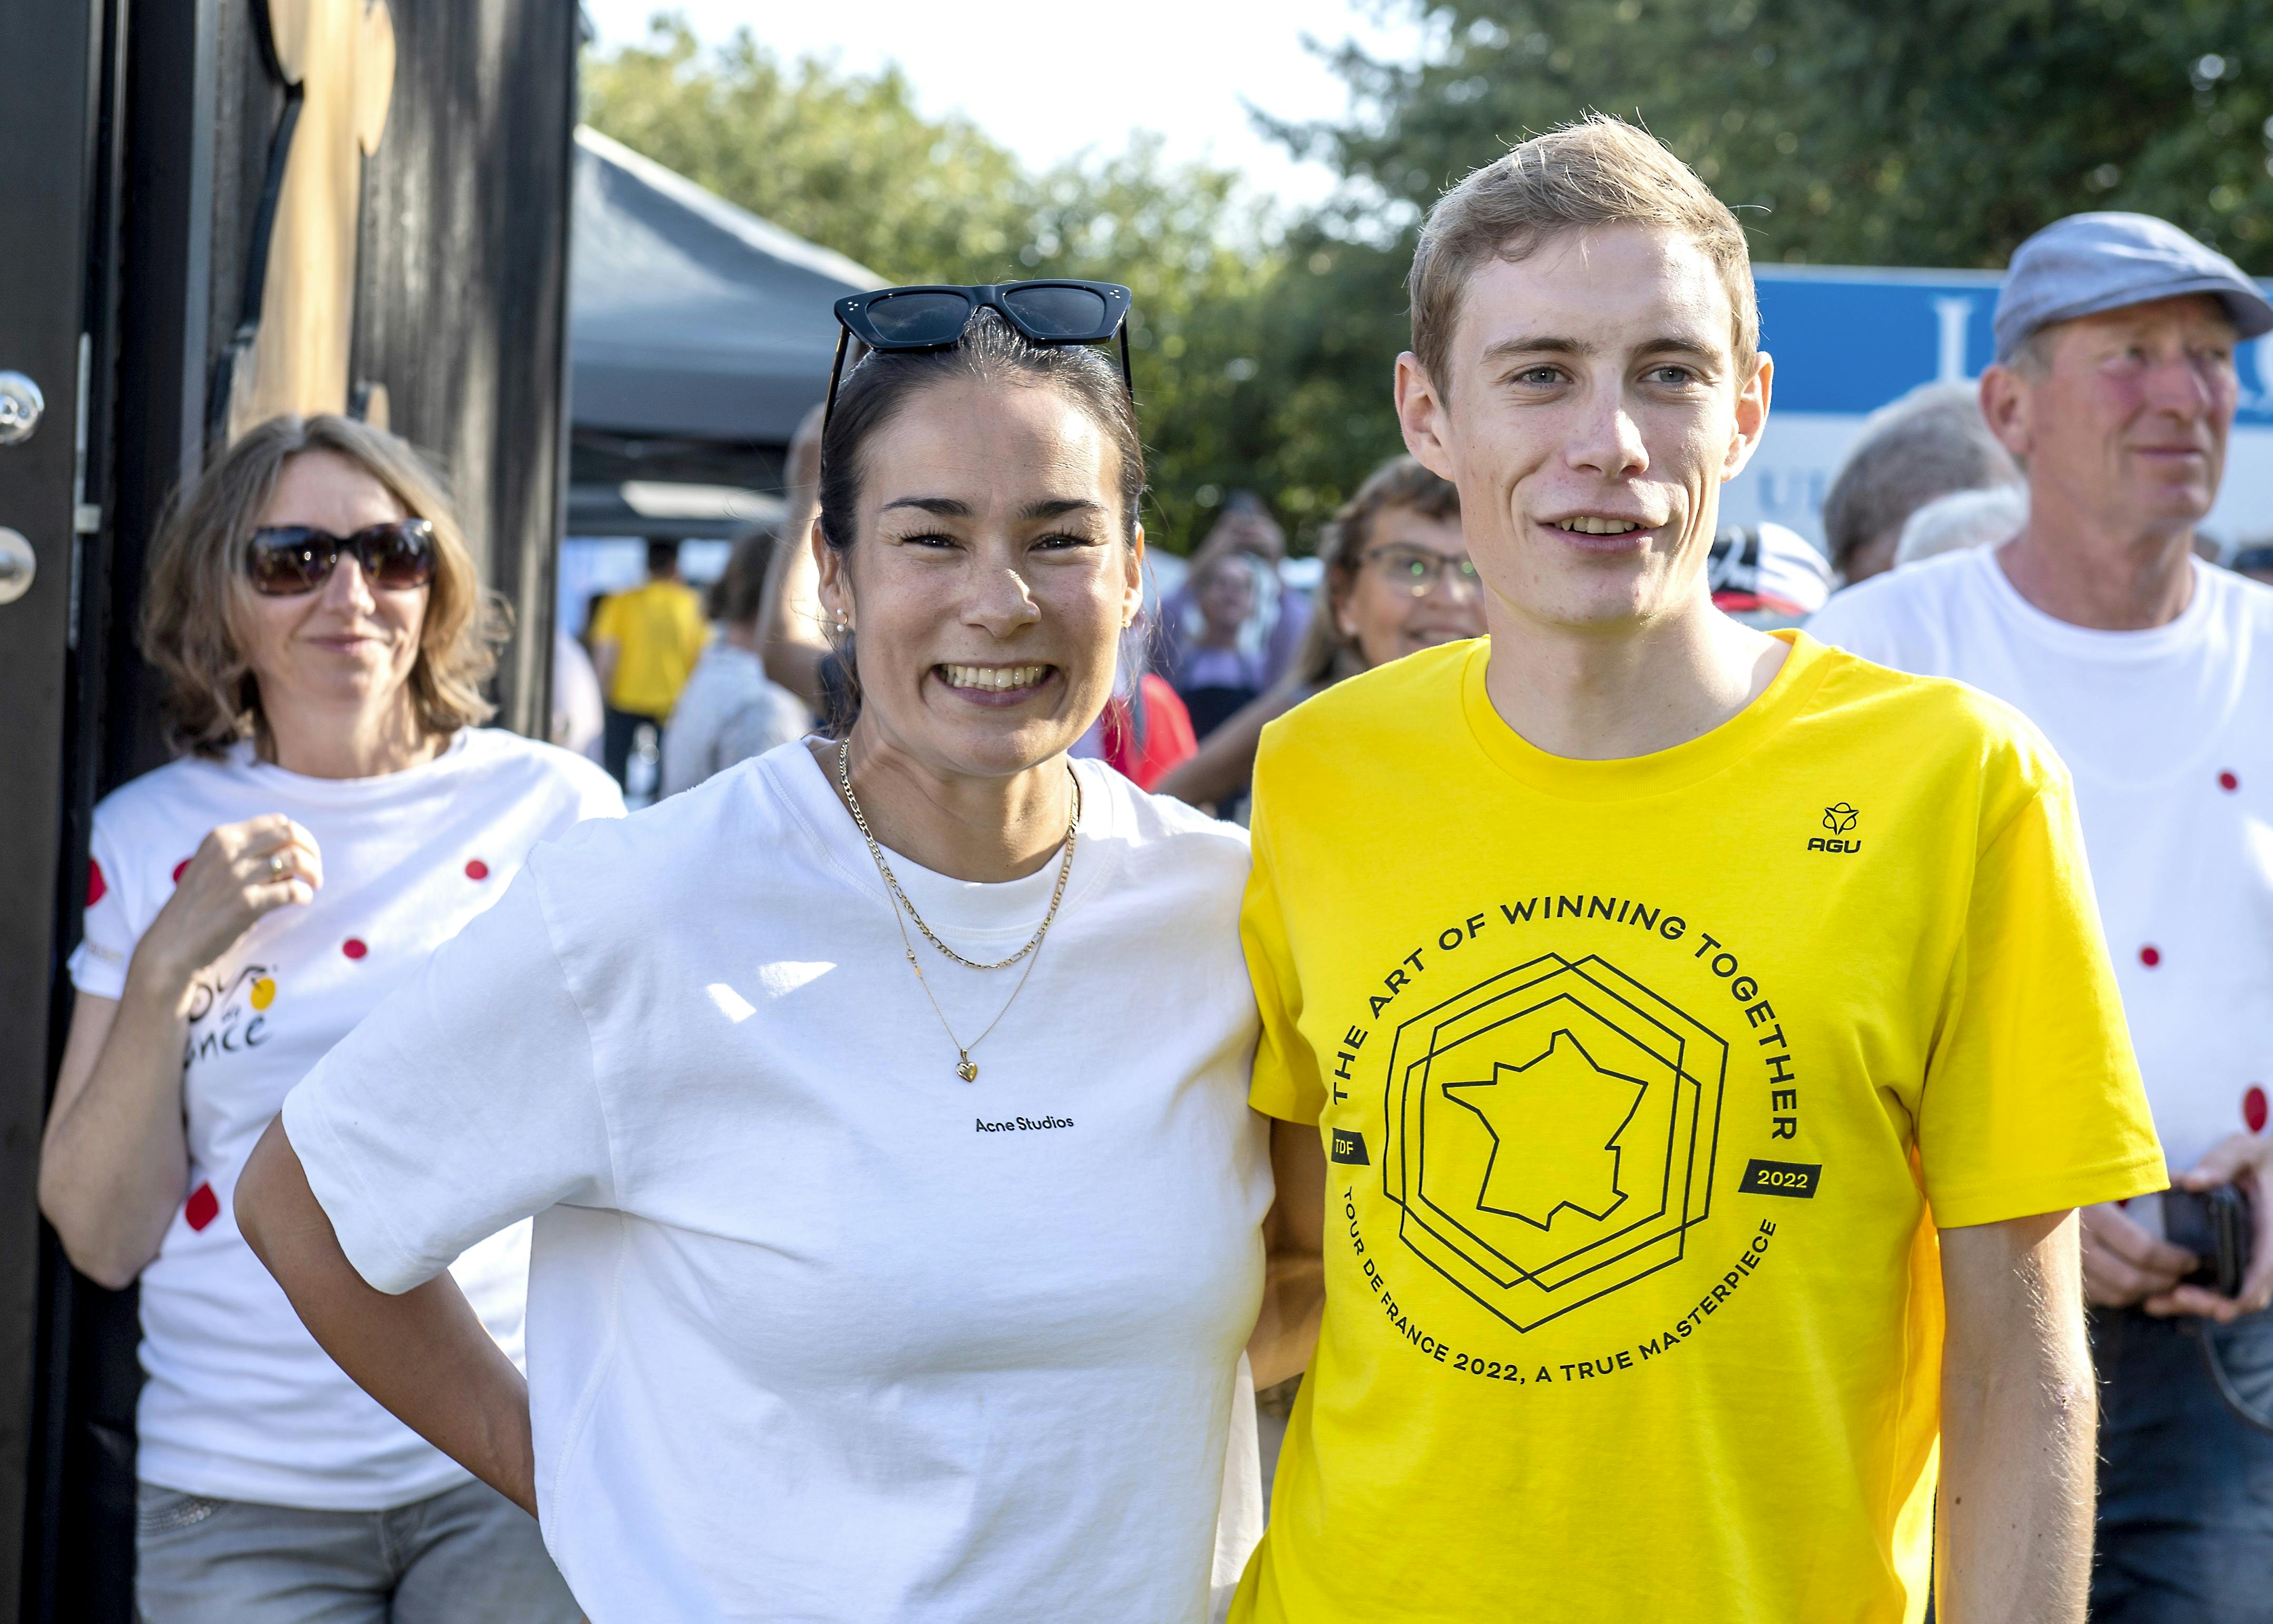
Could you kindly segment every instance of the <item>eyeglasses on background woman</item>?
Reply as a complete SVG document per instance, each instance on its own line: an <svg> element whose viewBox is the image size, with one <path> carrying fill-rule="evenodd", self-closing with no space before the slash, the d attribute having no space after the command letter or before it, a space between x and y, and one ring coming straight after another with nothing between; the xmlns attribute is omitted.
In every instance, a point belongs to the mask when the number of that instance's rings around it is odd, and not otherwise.
<svg viewBox="0 0 2273 1624"><path fill-rule="evenodd" d="M1361 557L1360 565L1371 567L1384 582L1417 598L1426 595L1442 581L1447 581L1472 594L1481 593L1480 579L1473 561L1465 555L1453 556L1405 543L1389 543L1371 549Z"/></svg>

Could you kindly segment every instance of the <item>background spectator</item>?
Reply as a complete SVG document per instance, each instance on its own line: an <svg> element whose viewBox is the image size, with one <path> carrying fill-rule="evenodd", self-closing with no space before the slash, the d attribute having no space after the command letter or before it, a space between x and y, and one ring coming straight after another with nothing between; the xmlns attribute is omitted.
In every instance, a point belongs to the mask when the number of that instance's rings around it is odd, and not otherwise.
<svg viewBox="0 0 2273 1624"><path fill-rule="evenodd" d="M781 543L772 559L762 618L762 653L768 677L799 698L812 713L821 715L829 709L824 669L831 655L818 596L818 568L812 549L812 528L819 511L820 438L823 408L815 404L802 419L790 444L785 464L786 512Z"/></svg>
<svg viewBox="0 0 2273 1624"><path fill-rule="evenodd" d="M164 677L181 758L118 789L96 808L83 941L69 964L78 999L42 1148L40 1201L76 1268L110 1287L141 1282L138 1598L142 1618L301 1623L353 1619L574 1620L579 1615L529 1517L402 1426L352 1383L315 1342L237 1231L230 1199L246 1156L294 1084L440 944L505 892L531 848L587 817L621 814L616 786L583 758L478 723L501 630L439 484L407 445L364 424L321 416L277 419L249 432L209 468L154 546L142 647ZM472 1245L451 1267L489 1336L519 1358L529 1237L525 1224Z"/></svg>
<svg viewBox="0 0 2273 1624"><path fill-rule="evenodd" d="M692 787L729 767L802 736L811 728L812 715L795 696L767 677L761 655L761 618L776 540L769 531L754 531L740 538L712 594L719 633L704 649L680 693L663 742L659 795L667 796Z"/></svg>
<svg viewBox="0 0 2273 1624"><path fill-rule="evenodd" d="M1972 387L1961 384L1923 385L1873 415L1834 478L1825 500L1822 514L1830 566L1848 586L1891 569L1903 522L1922 504L1952 491L2013 483L2020 477L2015 464L1986 427Z"/></svg>
<svg viewBox="0 0 2273 1624"><path fill-rule="evenodd" d="M1188 639L1170 642L1177 658L1174 669L1166 672L1189 714L1195 736L1203 738L1264 690L1266 675L1259 606L1270 585L1264 580L1268 566L1254 555L1239 550L1219 552L1192 573L1189 597L1200 625Z"/></svg>
<svg viewBox="0 0 2273 1624"><path fill-rule="evenodd" d="M1162 668L1174 673L1203 624L1195 596L1200 580L1219 557L1242 553L1257 562L1257 596L1249 640L1261 651L1261 687L1277 684L1295 662L1312 615L1309 596L1285 581L1281 568L1286 558L1286 535L1260 498L1249 491L1234 491L1226 499L1221 514L1191 558L1190 568L1183 581L1167 593L1161 610Z"/></svg>
<svg viewBox="0 0 2273 1624"><path fill-rule="evenodd" d="M1707 576L1714 603L1724 613L1758 629L1771 630L1797 625L1824 604L1832 588L1832 575L1821 555L1799 534L1783 526L1767 521L1753 527L1727 527L1715 536L1708 555Z"/></svg>
<svg viewBox="0 0 2273 1624"><path fill-rule="evenodd" d="M611 594L604 590L590 593L587 597L583 607L582 629L579 635L579 640L584 648L589 661L593 652L594 632L599 622L600 612Z"/></svg>
<svg viewBox="0 0 2273 1624"><path fill-rule="evenodd" d="M1159 780L1158 790L1234 816L1244 802L1262 730L1269 722L1330 684L1428 647L1484 633L1481 595L1460 529L1458 491L1410 456L1399 456L1376 468L1324 529L1318 553L1324 568L1320 604L1292 667L1278 684L1217 728L1188 761Z"/></svg>
<svg viewBox="0 0 2273 1624"><path fill-rule="evenodd" d="M2273 585L2273 544L2262 541L2245 543L2235 551L2229 567L2239 573L2263 583Z"/></svg>
<svg viewBox="0 0 2273 1624"><path fill-rule="evenodd" d="M604 703L596 672L582 643L564 630L556 629L551 684L550 742L599 762L604 730Z"/></svg>
<svg viewBox="0 0 2273 1624"><path fill-rule="evenodd" d="M1833 600L1811 628L1824 640L1896 669L1968 681L2029 716L2072 773L2091 879L2173 1190L2083 1212L2082 1263L2102 1394L2097 1548L2090 1607L2097 1624L2264 1624L2273 1609L2273 1162L2266 1089L2273 1071L2273 862L2263 833L2273 802L2273 593L2195 557L2198 526L2217 498L2238 400L2236 342L2273 330L2273 305L2237 266L2164 221L2137 214L2095 212L2056 221L2016 250L1994 317L1998 358L1979 384L1984 415L2029 474L2028 518L2009 542L1895 572ZM2224 1291L2199 1276L2215 1244L2195 1217L2202 1194L2231 1186L2254 1202L2254 1263Z"/></svg>
<svg viewBox="0 0 2273 1624"><path fill-rule="evenodd" d="M1978 490L1954 491L1927 503L1914 512L1902 526L1894 563L1896 568L1948 552L2000 544L2016 535L2028 520L2028 502L2025 486L2002 485Z"/></svg>
<svg viewBox="0 0 2273 1624"><path fill-rule="evenodd" d="M661 540L648 543L648 580L640 587L605 598L590 628L594 663L606 699L604 763L620 785L626 782L639 728L650 724L659 737L709 634L699 595L679 576L678 542Z"/></svg>
<svg viewBox="0 0 2273 1624"><path fill-rule="evenodd" d="M1197 744L1191 716L1173 687L1157 673L1144 670L1133 684L1123 681L1096 722L1069 753L1103 760L1141 788L1153 790L1168 773L1193 757Z"/></svg>

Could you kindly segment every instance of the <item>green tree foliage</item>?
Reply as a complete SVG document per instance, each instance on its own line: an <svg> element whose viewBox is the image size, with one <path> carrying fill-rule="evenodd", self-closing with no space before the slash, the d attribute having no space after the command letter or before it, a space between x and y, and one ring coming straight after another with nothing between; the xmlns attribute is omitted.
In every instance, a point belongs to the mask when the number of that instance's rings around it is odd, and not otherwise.
<svg viewBox="0 0 2273 1624"><path fill-rule="evenodd" d="M915 108L910 86L896 67L872 78L839 75L820 62L784 64L756 43L747 30L706 51L680 16L658 17L646 42L588 58L581 76L585 119L602 131L791 232L845 254L894 281L977 281L1010 263L1026 240L1022 174L1016 160L965 120L927 120Z"/></svg>
<svg viewBox="0 0 2273 1624"><path fill-rule="evenodd" d="M1156 541L1183 549L1218 492L1250 484L1274 493L1272 417L1254 383L1259 368L1246 318L1278 261L1229 171L1167 161L1157 138L1142 137L1124 152L1032 174L964 119L926 117L897 69L861 77L813 60L784 64L743 31L715 49L701 46L681 18L661 17L645 41L589 57L582 74L585 118L617 139L789 230L854 258L889 281L980 282L1059 274L1125 282L1136 296L1131 348L1156 498L1148 521Z"/></svg>
<svg viewBox="0 0 2273 1624"><path fill-rule="evenodd" d="M1394 431L1378 358L1408 336L1400 279L1419 217L1444 188L1527 136L1597 109L1647 123L1738 210L1761 261L2000 268L2020 240L2056 217L2094 207L2137 210L2165 216L2262 273L2273 262L2273 7L2255 0L1394 0L1435 24L1437 44L1420 64L1384 63L1348 50L1335 58L1359 109L1347 123L1284 129L1283 138L1342 172L1345 193L1305 228L1326 248L1285 257L1278 301L1339 313L1339 346L1289 352L1290 375L1265 380L1310 400L1318 421L1350 423L1349 445L1384 445Z"/></svg>
<svg viewBox="0 0 2273 1624"><path fill-rule="evenodd" d="M1442 47L1418 68L1340 57L1368 114L1345 126L1301 133L1386 201L1416 204L1523 136L1596 109L1645 122L1733 204L1751 206L1756 257L1770 260L1999 267L2019 240L2055 217L2089 208L2132 208L2161 214L2247 262L2272 253L2273 8L2250 0L1459 0L1422 8L1444 28Z"/></svg>
<svg viewBox="0 0 2273 1624"><path fill-rule="evenodd" d="M1228 489L1259 490L1302 536L1399 443L1390 406L1391 366L1407 337L1402 281L1418 217L1445 186L1528 135L1597 109L1644 121L1737 206L1763 261L1998 267L2021 238L2061 213L2104 206L2169 217L2261 273L2273 270L2273 5L2255 0L1377 0L1431 20L1435 42L1419 64L1336 56L1357 109L1347 122L1279 131L1346 177L1339 196L1302 220L1273 221L1221 171L1165 162L1156 142L1035 176L964 120L925 118L896 71L867 78L772 58L746 34L706 51L680 22L662 19L648 41L587 61L587 117L614 137L788 228L855 257L891 280L981 281L1056 273L1121 280L1136 292L1136 367L1158 495L1154 537L1182 548Z"/></svg>

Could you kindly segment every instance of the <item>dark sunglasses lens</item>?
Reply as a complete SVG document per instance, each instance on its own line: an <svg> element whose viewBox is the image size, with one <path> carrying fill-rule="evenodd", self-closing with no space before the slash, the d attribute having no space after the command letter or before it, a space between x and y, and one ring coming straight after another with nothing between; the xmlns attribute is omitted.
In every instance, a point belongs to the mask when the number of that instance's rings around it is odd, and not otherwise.
<svg viewBox="0 0 2273 1624"><path fill-rule="evenodd" d="M397 590L411 589L427 583L431 578L433 567L432 532L431 525L423 520L411 520L394 525L378 527L365 533L368 568L371 581L378 587Z"/></svg>
<svg viewBox="0 0 2273 1624"><path fill-rule="evenodd" d="M1107 309L1106 298L1088 288L1061 287L1033 287L1016 289L1003 296L1003 304L1035 333L1046 337L1087 337L1096 334L1104 324Z"/></svg>
<svg viewBox="0 0 2273 1624"><path fill-rule="evenodd" d="M248 552L248 568L255 590L267 595L296 595L317 589L329 573L334 558L328 538L299 528L265 529L255 533Z"/></svg>
<svg viewBox="0 0 2273 1624"><path fill-rule="evenodd" d="M888 343L915 345L950 344L960 337L972 308L969 300L960 294L927 291L887 295L868 305L866 314L881 338Z"/></svg>

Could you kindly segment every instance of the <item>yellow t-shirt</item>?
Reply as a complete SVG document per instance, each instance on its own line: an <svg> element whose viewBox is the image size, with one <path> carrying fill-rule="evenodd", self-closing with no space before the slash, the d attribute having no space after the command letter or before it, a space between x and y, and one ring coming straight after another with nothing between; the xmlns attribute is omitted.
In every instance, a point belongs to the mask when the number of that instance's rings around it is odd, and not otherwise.
<svg viewBox="0 0 2273 1624"><path fill-rule="evenodd" d="M662 578L604 599L590 630L593 642L614 642L619 650L607 700L614 708L660 719L668 716L709 636L699 595L683 582Z"/></svg>
<svg viewBox="0 0 2273 1624"><path fill-rule="evenodd" d="M1502 722L1484 692L1488 640L1431 650L1331 689L1272 725L1257 762L1245 941L1264 1021L1251 1099L1266 1114L1319 1127L1329 1154L1325 1322L1279 1458L1270 1525L1231 1613L1240 1624L1633 1623L1869 1624L1917 1620L1926 1602L1942 1320L1935 1225L1970 1225L2127 1196L2166 1182L2090 893L2067 774L2019 715L1958 683L1900 675L1789 633L1794 651L1761 698L1697 740L1640 759L1588 762L1548 756Z"/></svg>

